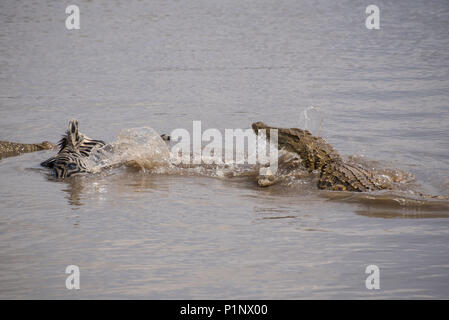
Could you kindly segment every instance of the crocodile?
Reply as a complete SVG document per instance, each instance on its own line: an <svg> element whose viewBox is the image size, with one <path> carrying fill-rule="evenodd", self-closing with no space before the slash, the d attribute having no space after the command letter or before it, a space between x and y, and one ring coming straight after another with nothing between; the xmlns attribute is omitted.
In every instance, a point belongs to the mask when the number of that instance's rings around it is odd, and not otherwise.
<svg viewBox="0 0 449 320"><path fill-rule="evenodd" d="M40 143L29 144L12 142L6 141L0 141L0 159L8 157L15 156L19 155L23 153L33 152L43 150L50 150L58 148L56 145L48 141L44 141Z"/></svg>
<svg viewBox="0 0 449 320"><path fill-rule="evenodd" d="M301 162L309 172L319 172L318 188L336 191L344 191L363 192L387 189L392 189L392 180L388 177L366 168L361 165L347 162L340 155L331 145L322 138L317 136L313 136L309 131L296 128L282 128L269 126L261 122L254 122L252 127L257 136L261 131L265 133L267 139L270 139L270 130L277 130L278 134L278 149L287 151L299 155ZM272 177L259 177L258 182L260 186L268 186L275 183L276 179Z"/></svg>

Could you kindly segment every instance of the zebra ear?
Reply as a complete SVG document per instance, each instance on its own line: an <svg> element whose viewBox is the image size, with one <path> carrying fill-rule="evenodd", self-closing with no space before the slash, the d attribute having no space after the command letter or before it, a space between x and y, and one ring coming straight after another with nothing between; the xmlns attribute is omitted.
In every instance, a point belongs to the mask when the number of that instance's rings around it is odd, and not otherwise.
<svg viewBox="0 0 449 320"><path fill-rule="evenodd" d="M56 157L52 157L40 163L41 166L49 168L53 168L54 166L55 160L56 162Z"/></svg>
<svg viewBox="0 0 449 320"><path fill-rule="evenodd" d="M77 142L80 140L78 128L78 122L76 119L72 119L69 123L67 135L68 141L73 145L71 146L76 146Z"/></svg>

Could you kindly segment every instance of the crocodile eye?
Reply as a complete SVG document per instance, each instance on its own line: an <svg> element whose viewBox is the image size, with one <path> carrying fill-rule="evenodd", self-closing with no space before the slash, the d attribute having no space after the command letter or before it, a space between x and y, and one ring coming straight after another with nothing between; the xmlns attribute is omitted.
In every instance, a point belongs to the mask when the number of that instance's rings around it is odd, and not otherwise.
<svg viewBox="0 0 449 320"><path fill-rule="evenodd" d="M73 170L76 169L76 164L74 163L69 163L67 166L67 167L69 170Z"/></svg>

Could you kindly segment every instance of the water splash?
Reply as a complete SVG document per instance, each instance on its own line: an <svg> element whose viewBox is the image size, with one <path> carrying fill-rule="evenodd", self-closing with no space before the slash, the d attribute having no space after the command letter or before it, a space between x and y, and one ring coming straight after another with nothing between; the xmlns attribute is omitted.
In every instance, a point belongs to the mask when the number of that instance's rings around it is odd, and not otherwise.
<svg viewBox="0 0 449 320"><path fill-rule="evenodd" d="M325 115L323 111L321 111L319 107L315 106L310 106L305 109L300 115L299 122L299 128L302 128L308 130L314 134L320 136L321 134L323 124Z"/></svg>
<svg viewBox="0 0 449 320"><path fill-rule="evenodd" d="M162 167L166 167L170 165L170 153L167 146L158 133L153 129L148 127L125 129L120 131L117 140L109 144L104 147L93 150L88 159L88 165L91 172L98 172L103 169L117 167L125 165L143 170L151 170Z"/></svg>

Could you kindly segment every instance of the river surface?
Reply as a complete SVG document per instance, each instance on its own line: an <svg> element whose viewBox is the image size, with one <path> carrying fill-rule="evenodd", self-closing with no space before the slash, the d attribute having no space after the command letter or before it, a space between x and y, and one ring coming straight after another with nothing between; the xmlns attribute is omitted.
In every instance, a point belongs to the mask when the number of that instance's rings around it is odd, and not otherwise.
<svg viewBox="0 0 449 320"><path fill-rule="evenodd" d="M58 141L72 118L79 119L81 131L92 138L115 142L120 130L148 126L163 134L179 127L192 131L193 121L201 120L202 129L248 128L255 120L282 127L309 127L314 134L322 136L342 154L376 162L376 166L402 170L415 176L413 190L432 195L449 195L449 1L373 1L380 9L380 30L368 30L365 26L367 4L362 1L263 0L257 1L214 0L192 1L75 1L80 9L81 30L66 30L66 2L37 0L25 1L1 0L0 5L0 140L23 142ZM100 174L60 181L51 178L38 164L54 154L53 150L0 159L0 298L50 299L111 298L164 299L268 299L449 298L449 207L447 201L410 199L392 194L364 195L319 191L311 179L299 183L261 188L250 178L224 178L211 174L164 174L122 167ZM367 290L365 268L371 264L379 267L380 290ZM80 267L80 290L66 289L67 265Z"/></svg>

